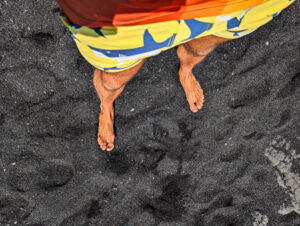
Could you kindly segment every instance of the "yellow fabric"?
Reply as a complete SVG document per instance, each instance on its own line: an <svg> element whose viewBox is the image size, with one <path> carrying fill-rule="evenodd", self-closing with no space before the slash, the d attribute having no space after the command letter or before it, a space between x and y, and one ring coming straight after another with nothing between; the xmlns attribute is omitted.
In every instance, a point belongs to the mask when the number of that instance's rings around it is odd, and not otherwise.
<svg viewBox="0 0 300 226"><path fill-rule="evenodd" d="M63 22L67 25L70 30L80 52L85 59L97 69L113 72L121 71L129 68L137 64L143 59L154 55L195 38L211 35L232 39L244 36L254 31L261 26L272 20L276 16L285 8L294 2L294 0L265 0L262 4L248 9L224 15L211 17L197 18L189 20L172 21L162 22L144 25L117 27L103 27L96 29L85 27L81 27L70 23L66 17L62 17Z"/></svg>

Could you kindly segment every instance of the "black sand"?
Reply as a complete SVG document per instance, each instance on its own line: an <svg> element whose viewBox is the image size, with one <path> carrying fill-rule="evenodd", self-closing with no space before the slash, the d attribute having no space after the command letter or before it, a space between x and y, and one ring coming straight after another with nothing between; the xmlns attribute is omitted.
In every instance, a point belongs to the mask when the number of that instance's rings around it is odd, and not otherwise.
<svg viewBox="0 0 300 226"><path fill-rule="evenodd" d="M195 114L190 112L177 76L178 62L174 49L149 59L115 103L115 121L117 136L115 149L110 153L101 151L96 141L99 106L99 102L92 85L92 68L79 54L67 30L59 21L56 2L43 0L35 1L0 0L0 225L73 225L147 225L174 226L201 225L214 226L267 225L263 221L268 218L268 225L300 225L300 214L293 211L284 215L277 213L283 203L290 205L293 193L297 204L298 192L289 185L284 188L278 184L278 175L284 176L279 167L273 166L264 153L278 134L289 142L292 149L300 153L300 2L296 2L271 22L246 37L226 43L219 47L193 70L205 91L205 103L203 109ZM289 170L300 175L300 162L295 160ZM274 149L285 151L283 144Z"/></svg>

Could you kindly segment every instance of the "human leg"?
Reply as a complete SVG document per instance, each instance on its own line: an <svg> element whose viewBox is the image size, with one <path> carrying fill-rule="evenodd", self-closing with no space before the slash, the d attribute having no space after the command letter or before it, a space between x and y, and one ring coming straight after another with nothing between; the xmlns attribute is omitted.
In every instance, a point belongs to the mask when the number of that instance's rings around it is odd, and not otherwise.
<svg viewBox="0 0 300 226"><path fill-rule="evenodd" d="M94 74L93 81L96 91L101 102L100 107L101 111L99 115L98 138L97 140L102 150L111 151L114 147L114 141L115 137L113 129L114 113L113 103L115 100L121 93L125 87L126 83L134 76L141 67L145 60L134 67L120 72L105 72L95 68Z"/></svg>
<svg viewBox="0 0 300 226"><path fill-rule="evenodd" d="M211 35L203 37L196 39L194 39L186 43L180 45L177 50L177 54L180 61L180 65L179 74L180 81L184 89L186 96L186 98L190 106L191 111L196 112L202 107L204 100L203 91L199 83L196 79L192 72L193 67L204 59L215 47L224 42L231 39L223 38Z"/></svg>

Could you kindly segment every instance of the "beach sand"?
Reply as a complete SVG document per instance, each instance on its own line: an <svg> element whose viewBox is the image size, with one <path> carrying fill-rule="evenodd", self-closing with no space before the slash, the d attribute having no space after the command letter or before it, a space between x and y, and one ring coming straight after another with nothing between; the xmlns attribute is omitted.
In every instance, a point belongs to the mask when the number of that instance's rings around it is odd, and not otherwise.
<svg viewBox="0 0 300 226"><path fill-rule="evenodd" d="M115 103L116 144L112 152L101 151L96 141L98 124L99 102L92 83L92 67L81 57L69 33L59 19L58 6L54 1L24 1L2 0L0 6L0 225L66 225L75 226L140 225L179 226L202 225L206 226L277 225L300 225L300 41L300 2L297 1L269 23L248 36L225 43L214 50L194 71L204 91L205 101L203 108L196 114L190 112L177 73L179 62L174 48L148 60Z"/></svg>

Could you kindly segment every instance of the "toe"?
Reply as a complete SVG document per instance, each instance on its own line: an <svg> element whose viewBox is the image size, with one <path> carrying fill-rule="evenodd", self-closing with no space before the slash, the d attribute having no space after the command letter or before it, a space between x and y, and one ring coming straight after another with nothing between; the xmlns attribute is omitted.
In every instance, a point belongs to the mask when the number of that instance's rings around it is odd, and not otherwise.
<svg viewBox="0 0 300 226"><path fill-rule="evenodd" d="M204 98L202 89L201 89L197 92L196 96L197 95L196 105L198 109L202 108L203 104L203 102Z"/></svg>
<svg viewBox="0 0 300 226"><path fill-rule="evenodd" d="M115 136L114 135L110 135L108 141L107 149L105 150L109 151L113 150L114 146L114 142Z"/></svg>
<svg viewBox="0 0 300 226"><path fill-rule="evenodd" d="M188 99L187 97L187 100L190 106L190 110L193 112L197 112L198 110L197 106L195 104L195 98L193 98L190 94Z"/></svg>
<svg viewBox="0 0 300 226"><path fill-rule="evenodd" d="M114 146L114 144L108 144L107 147L106 151L110 151L113 150Z"/></svg>
<svg viewBox="0 0 300 226"><path fill-rule="evenodd" d="M196 103L197 108L200 109L202 108L203 104L203 99L200 97Z"/></svg>
<svg viewBox="0 0 300 226"><path fill-rule="evenodd" d="M198 110L202 108L202 104L203 103L200 102L196 103L196 105Z"/></svg>
<svg viewBox="0 0 300 226"><path fill-rule="evenodd" d="M198 108L190 108L190 110L194 113L196 113L198 110Z"/></svg>
<svg viewBox="0 0 300 226"><path fill-rule="evenodd" d="M197 106L193 103L194 104L190 104L190 110L195 113L199 110L198 109Z"/></svg>
<svg viewBox="0 0 300 226"><path fill-rule="evenodd" d="M104 142L104 138L103 140L101 136L98 136L98 143L100 147L103 151L106 150L106 142Z"/></svg>
<svg viewBox="0 0 300 226"><path fill-rule="evenodd" d="M104 152L106 149L106 144L101 144L100 147Z"/></svg>

